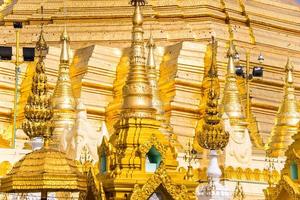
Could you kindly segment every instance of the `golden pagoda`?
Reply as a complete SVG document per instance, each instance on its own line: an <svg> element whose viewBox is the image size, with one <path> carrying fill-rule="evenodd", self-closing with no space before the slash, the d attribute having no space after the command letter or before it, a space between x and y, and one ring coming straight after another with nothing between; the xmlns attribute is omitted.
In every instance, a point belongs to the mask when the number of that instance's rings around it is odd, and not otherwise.
<svg viewBox="0 0 300 200"><path fill-rule="evenodd" d="M286 76L285 77L284 96L281 104L278 110L274 126L272 130L271 135L270 141L266 150L270 151L270 157L282 157L290 144L293 143L292 136L297 133L298 129L298 123L300 118L299 107L296 97L295 92L293 73L294 70L289 58L285 67Z"/></svg>
<svg viewBox="0 0 300 200"><path fill-rule="evenodd" d="M233 42L231 39L229 42L229 46L227 54L228 59L227 70L223 96L223 109L225 113L226 113L232 124L240 123L240 122L245 120L245 118L243 108L241 103L241 99L237 82L237 77L236 77L234 61L235 51L234 47Z"/></svg>
<svg viewBox="0 0 300 200"><path fill-rule="evenodd" d="M203 118L210 84L207 77L210 65L210 47L207 43L214 32L218 37L218 54L214 61L218 69L221 99L226 76L228 59L226 58L228 38L231 38L241 54L240 63L245 64L243 49L251 50L250 58L255 58L261 53L266 57L262 66L264 70L264 77L258 80L254 79L250 82L251 100L251 119L244 119L249 123L248 127L252 146L248 145L238 144L241 140L237 137L236 152L243 158L249 158L249 148L253 153L253 161L241 167L239 162L228 162L221 168L223 176L221 178L233 193L235 185L231 183L239 181L243 184L245 195L250 199L261 199L263 195L262 188L267 185L267 171L263 169L265 152L256 147L263 146L262 137L265 142L270 138L270 133L274 125L274 120L282 94L283 83L281 79L287 55L293 56L295 65L300 63L299 51L300 29L297 24L300 17L299 6L283 0L222 1L187 1L179 0L165 1L149 0L144 9L144 28L151 31L157 47L155 53L158 83L157 87L167 125L173 128L171 132L182 147L194 138L199 120ZM12 47L13 59L16 45L13 23L23 21L23 27L20 31L20 47L34 47L39 30L37 24L44 22L44 34L50 45L48 56L44 60L46 68L50 93L55 88L60 62L60 35L64 24L68 21L68 34L72 40L72 50L74 56L70 58L70 77L72 81L74 98L81 97L86 108L87 120L92 124L90 129L97 132L103 121L107 121L109 131L116 132L113 126L120 118L123 102L123 87L126 83L129 65L132 36L131 6L127 0L17 0L0 1L0 14L1 46ZM20 128L25 115L24 110L31 87L32 77L36 66L34 62L24 62L20 67L20 96L17 109L17 137L13 138L12 128L13 104L15 85L14 67L12 63L0 60L0 146L5 147L0 150L0 173L7 174L7 161L10 167L26 153L23 143L27 142ZM207 164L202 161L206 158L205 151L197 155L197 159L193 165L195 179L205 180ZM102 197L107 193L107 184L102 183L99 179L88 179L90 183L97 188ZM248 134L242 131L243 126L236 127L238 123L231 119L230 133L235 133L239 136ZM243 103L245 91L242 77L237 77L239 96ZM295 67L294 74L295 96L299 95L299 70ZM186 163L181 161L178 155L179 171L185 174ZM18 145L15 149L9 149L8 145L14 138ZM113 151L116 145L106 140L106 146ZM163 123L159 122L158 129L164 134ZM128 163L137 162L132 153ZM250 60L251 66L258 64L255 60ZM114 133L111 141L119 141ZM44 8L44 15L39 12L42 4ZM146 31L145 37L150 37L150 32ZM223 165L223 159L221 155L219 162ZM153 118L158 114L153 109ZM198 149L204 150L196 142ZM233 142L232 134L229 142ZM224 124L228 125L225 119Z"/></svg>
<svg viewBox="0 0 300 200"><path fill-rule="evenodd" d="M53 134L54 134L53 139L53 146L58 147L61 136L66 131L70 131L75 123L75 114L76 104L73 93L72 88L70 76L70 63L69 46L70 38L68 35L66 25L64 29L60 38L61 44L62 44L61 49L59 69L57 82L54 90L52 102L53 106L54 113L53 118L55 128Z"/></svg>
<svg viewBox="0 0 300 200"><path fill-rule="evenodd" d="M195 199L194 191L196 186L195 180L184 180L185 173L177 170L176 152L174 148L166 137L160 130L161 121L156 119L156 111L152 105L152 94L145 62L143 31L143 17L141 7L147 3L143 0L132 0L131 4L134 8L132 38L132 48L129 73L123 91L123 104L119 122L115 126L116 131L111 137L109 141L103 140L98 152L99 156L99 164L100 172L97 178L101 181L107 198L120 199L124 199L128 198L134 200L148 199L152 197L159 196L165 199Z"/></svg>
<svg viewBox="0 0 300 200"><path fill-rule="evenodd" d="M32 193L41 192L41 199L46 200L47 198L48 192L85 192L86 188L86 178L79 170L75 162L71 159L67 158L65 154L48 146L51 139L53 128L53 123L52 119L53 113L51 102L51 97L49 94L47 79L45 72L45 68L44 59L47 53L48 48L43 36L43 30L42 28L36 47L36 57L37 61L36 68L32 83L31 92L28 98L25 108L25 116L26 118L23 124L23 130L31 139L37 137L43 137L44 141L44 146L40 149L27 154L15 164L10 172L1 179L1 191L8 193Z"/></svg>
<svg viewBox="0 0 300 200"><path fill-rule="evenodd" d="M235 48L232 40L229 40L229 45L227 53L228 62L227 65L227 71L225 79L225 84L223 94L222 104L223 108L223 118L225 125L225 129L230 135L230 139L225 152L225 165L228 166L240 167L245 168L249 166L252 158L252 144L249 132L248 132L246 119L245 119L243 107L241 102L241 98L237 81L237 77L234 64ZM239 148L243 148L242 150Z"/></svg>
<svg viewBox="0 0 300 200"><path fill-rule="evenodd" d="M300 189L299 191L300 185L299 181L300 157L300 128L298 124L298 132L292 137L294 141L291 145L289 145L287 150L285 153L286 159L284 167L281 171L281 176L280 180L275 186L271 185L265 190L264 189L266 199L269 200L277 200L288 199L295 200L300 199Z"/></svg>

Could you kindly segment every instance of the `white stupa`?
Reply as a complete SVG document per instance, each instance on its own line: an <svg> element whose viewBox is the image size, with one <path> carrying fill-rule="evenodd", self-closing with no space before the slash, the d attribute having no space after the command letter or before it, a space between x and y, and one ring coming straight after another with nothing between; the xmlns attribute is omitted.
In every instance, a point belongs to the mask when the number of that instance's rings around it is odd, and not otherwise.
<svg viewBox="0 0 300 200"><path fill-rule="evenodd" d="M209 180L207 185L199 185L196 189L196 195L198 200L229 200L231 199L231 195L228 188L220 183L220 178L222 174L221 170L218 163L218 154L216 150L211 150L210 153L210 163L208 168L207 171L208 180Z"/></svg>

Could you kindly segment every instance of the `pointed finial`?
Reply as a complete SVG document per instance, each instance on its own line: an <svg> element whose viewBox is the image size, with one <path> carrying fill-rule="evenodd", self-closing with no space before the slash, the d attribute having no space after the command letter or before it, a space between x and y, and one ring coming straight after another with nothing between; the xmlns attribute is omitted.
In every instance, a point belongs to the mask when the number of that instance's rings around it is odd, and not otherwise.
<svg viewBox="0 0 300 200"><path fill-rule="evenodd" d="M286 79L286 83L292 84L294 82L293 79L293 74L294 68L290 61L290 58L288 57L286 66L285 67L285 71L287 72Z"/></svg>
<svg viewBox="0 0 300 200"><path fill-rule="evenodd" d="M147 66L150 67L156 67L155 59L154 56L154 52L153 52L156 47L152 34L151 32L150 37L148 41L147 46L149 50L147 62Z"/></svg>
<svg viewBox="0 0 300 200"><path fill-rule="evenodd" d="M208 76L211 78L217 77L218 76L216 65L216 56L217 46L218 44L216 40L215 39L214 35L212 35L212 43L211 41L212 51L211 64L210 68L208 72Z"/></svg>
<svg viewBox="0 0 300 200"><path fill-rule="evenodd" d="M230 39L229 42L229 46L227 54L227 56L229 60L228 59L228 64L227 73L233 75L235 75L234 56L235 58L235 50L232 39Z"/></svg>
<svg viewBox="0 0 300 200"><path fill-rule="evenodd" d="M68 64L70 59L69 58L69 43L70 39L68 35L66 26L65 26L60 39L62 43L62 47L61 51L60 62L62 63L66 63Z"/></svg>
<svg viewBox="0 0 300 200"><path fill-rule="evenodd" d="M44 25L42 21L41 25L40 29L40 33L38 37L38 40L35 47L35 56L38 57L43 57L43 58L47 55L48 51L48 47L46 41L45 41L43 33L44 33ZM41 9L42 19L43 21L43 6L41 6Z"/></svg>

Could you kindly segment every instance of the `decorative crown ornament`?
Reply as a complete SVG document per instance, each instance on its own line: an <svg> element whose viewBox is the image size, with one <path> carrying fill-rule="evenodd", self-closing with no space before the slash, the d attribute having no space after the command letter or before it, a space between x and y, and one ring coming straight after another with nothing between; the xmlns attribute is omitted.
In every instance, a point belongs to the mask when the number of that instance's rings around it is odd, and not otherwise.
<svg viewBox="0 0 300 200"><path fill-rule="evenodd" d="M146 0L130 0L130 4L133 6L143 6L148 3L147 2Z"/></svg>

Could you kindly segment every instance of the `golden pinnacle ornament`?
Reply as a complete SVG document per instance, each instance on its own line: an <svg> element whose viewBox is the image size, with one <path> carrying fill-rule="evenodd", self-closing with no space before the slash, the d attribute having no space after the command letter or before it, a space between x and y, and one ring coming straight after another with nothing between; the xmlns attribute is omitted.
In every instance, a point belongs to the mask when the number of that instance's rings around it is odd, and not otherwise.
<svg viewBox="0 0 300 200"><path fill-rule="evenodd" d="M43 29L42 29L37 43L35 49L36 56L38 59L36 66L36 70L33 78L31 90L29 97L28 97L24 112L25 112L25 120L22 125L23 130L27 134L29 138L39 137L43 136L49 138L52 134L53 128L51 118L52 120L53 113L51 105L51 97L48 92L47 77L45 73L45 65L43 61L47 53L48 49L47 45L44 39L43 33Z"/></svg>
<svg viewBox="0 0 300 200"><path fill-rule="evenodd" d="M218 105L219 93L213 86L214 79L218 79L216 65L213 61L210 68L208 73L208 77L209 77L211 82L211 86L208 93L208 99L206 105L205 113L203 118L200 122L200 128L198 131L198 142L201 147L207 149L213 150L217 150L225 148L229 141L229 133L224 130L224 125L220 115ZM215 48L212 52L212 59L215 55ZM214 44L214 37L213 42Z"/></svg>

